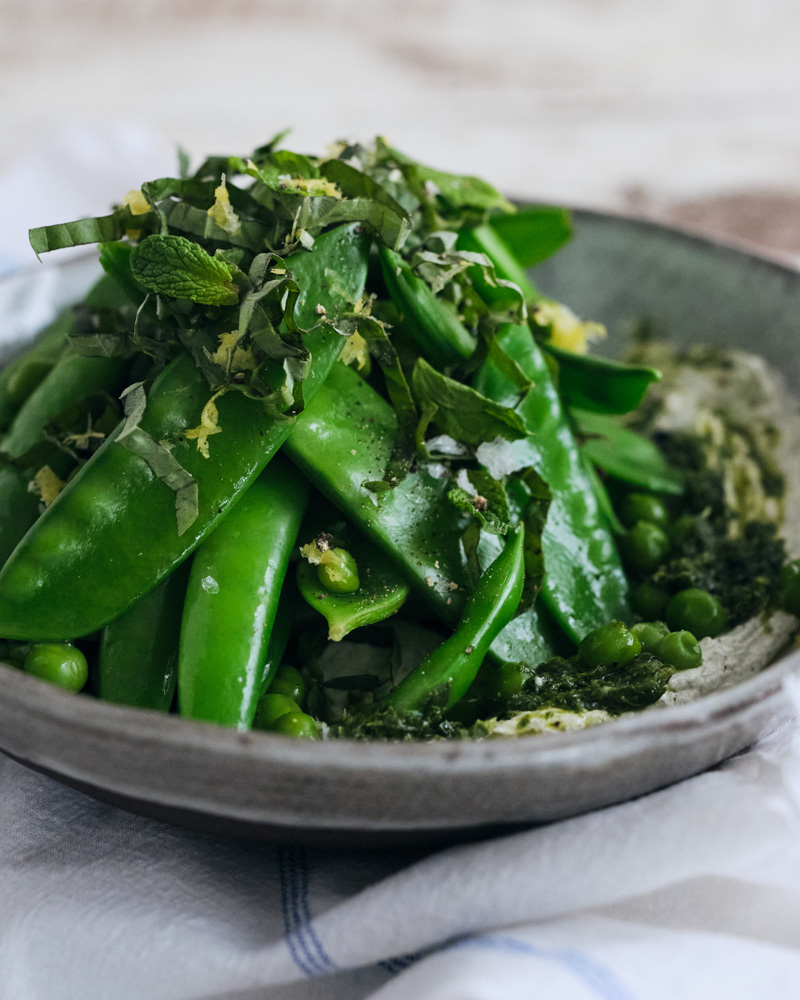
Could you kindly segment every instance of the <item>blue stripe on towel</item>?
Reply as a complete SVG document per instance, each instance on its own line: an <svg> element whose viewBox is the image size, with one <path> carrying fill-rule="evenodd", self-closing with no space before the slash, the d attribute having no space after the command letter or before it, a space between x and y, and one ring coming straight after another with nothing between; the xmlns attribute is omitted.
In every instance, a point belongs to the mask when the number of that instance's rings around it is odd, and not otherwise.
<svg viewBox="0 0 800 1000"><path fill-rule="evenodd" d="M297 848L297 859L300 876L299 883L300 902L304 921L304 925L313 946L323 967L327 967L326 971L334 972L338 971L336 965L330 957L321 942L314 927L309 904L309 871L308 856L306 850L302 848Z"/></svg>
<svg viewBox="0 0 800 1000"><path fill-rule="evenodd" d="M337 967L326 951L313 926L309 902L309 871L307 855L303 848L281 847L278 853L278 862L281 890L281 901L284 924L284 935L291 957L299 969L309 978L337 971Z"/></svg>
<svg viewBox="0 0 800 1000"><path fill-rule="evenodd" d="M489 935L485 936L467 937L454 942L445 948L482 948L524 954L540 959L557 963L566 967L604 1000L636 1000L636 997L620 984L612 972L596 960L585 953L569 949L545 950L512 937L503 935Z"/></svg>
<svg viewBox="0 0 800 1000"><path fill-rule="evenodd" d="M307 976L314 976L314 972L307 964L300 953L295 940L295 934L293 930L289 902L289 885L285 860L285 848L278 848L278 866L280 885L281 904L284 926L284 937L292 959L299 969Z"/></svg>

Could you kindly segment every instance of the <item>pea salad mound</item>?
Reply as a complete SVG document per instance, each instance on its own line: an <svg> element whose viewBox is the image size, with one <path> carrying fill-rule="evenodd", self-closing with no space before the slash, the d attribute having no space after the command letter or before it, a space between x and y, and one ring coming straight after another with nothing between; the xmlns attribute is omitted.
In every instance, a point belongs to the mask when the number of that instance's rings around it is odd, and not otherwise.
<svg viewBox="0 0 800 1000"><path fill-rule="evenodd" d="M800 611L800 543L786 528L798 524L798 418L778 376L756 356L700 346L679 353L645 326L625 362L596 353L607 331L536 289L529 270L559 250L573 234L569 212L548 206L517 208L481 179L426 168L379 138L371 146L338 142L322 157L288 151L280 135L247 156L211 156L193 170L182 154L176 177L154 179L123 195L109 214L31 230L35 253L97 243L100 277L81 301L66 309L0 372L0 647L6 664L71 692L247 731L253 728L308 739L476 739L577 729L719 689L763 668L793 641Z"/></svg>

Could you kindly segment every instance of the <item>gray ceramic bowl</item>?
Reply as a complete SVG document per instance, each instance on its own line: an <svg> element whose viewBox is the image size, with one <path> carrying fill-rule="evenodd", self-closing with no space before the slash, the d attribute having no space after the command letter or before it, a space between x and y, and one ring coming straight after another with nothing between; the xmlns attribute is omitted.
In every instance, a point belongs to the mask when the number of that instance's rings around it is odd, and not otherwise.
<svg viewBox="0 0 800 1000"><path fill-rule="evenodd" d="M800 666L800 653L794 653L752 679L690 705L649 713L573 734L505 741L421 744L310 743L258 732L245 734L149 712L131 710L67 694L9 668L0 667L0 749L19 760L98 797L165 820L259 837L370 844L453 840L479 836L499 829L563 818L636 796L699 772L738 751L791 714L783 680ZM674 230L639 221L588 212L576 212L576 240L534 274L540 289L569 303L580 314L605 322L616 335L644 316L660 321L679 344L700 341L756 349L782 368L794 389L798 389L800 354L795 348L800 312L800 274L769 261ZM55 281L54 299L80 293L88 280L86 265L79 260L65 267ZM19 285L20 302L24 305L24 282Z"/></svg>

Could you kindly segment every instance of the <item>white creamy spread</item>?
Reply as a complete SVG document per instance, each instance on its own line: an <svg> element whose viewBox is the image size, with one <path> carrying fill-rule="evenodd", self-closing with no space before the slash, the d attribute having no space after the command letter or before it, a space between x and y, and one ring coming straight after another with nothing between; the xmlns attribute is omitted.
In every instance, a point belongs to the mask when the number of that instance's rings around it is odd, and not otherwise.
<svg viewBox="0 0 800 1000"><path fill-rule="evenodd" d="M756 436L759 446L770 452L786 480L786 490L781 502L764 496L757 470L750 468L752 461L733 441L735 455L726 474L726 495L731 507L743 506L751 517L777 521L789 558L800 557L800 408L795 397L788 392L781 376L758 355L737 351L724 352L728 364L723 368L703 364L704 349L693 352L700 364L675 367L668 350L656 345L647 352L648 362L663 366L665 379L653 389L663 406L653 426L658 430L715 431L715 423L726 428L741 426ZM796 618L778 610L769 616L757 616L715 639L702 639L703 662L698 668L674 673L667 690L654 707L683 704L714 691L727 688L761 671L790 644L799 624Z"/></svg>

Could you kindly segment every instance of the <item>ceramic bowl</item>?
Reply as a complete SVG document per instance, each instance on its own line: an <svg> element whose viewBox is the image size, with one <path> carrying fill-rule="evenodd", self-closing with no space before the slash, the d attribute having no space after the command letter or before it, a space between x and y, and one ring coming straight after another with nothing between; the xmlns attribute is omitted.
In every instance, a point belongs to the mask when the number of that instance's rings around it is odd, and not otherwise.
<svg viewBox="0 0 800 1000"><path fill-rule="evenodd" d="M637 796L701 771L737 752L792 714L784 682L800 665L797 651L742 684L684 706L642 714L582 732L507 740L421 744L313 743L260 732L244 733L69 695L10 668L0 667L0 749L15 759L118 806L189 826L264 838L359 844L438 842L476 837L508 828L556 820ZM532 275L539 289L570 304L578 314L605 322L617 340L643 316L659 322L677 343L707 342L757 350L781 368L795 391L800 387L800 353L795 347L800 321L800 274L786 266L672 229L622 217L578 211L575 241ZM54 302L79 295L91 279L91 265L80 259L54 271L56 277L8 280L0 306L13 307L17 333L32 332L33 286L47 279Z"/></svg>

